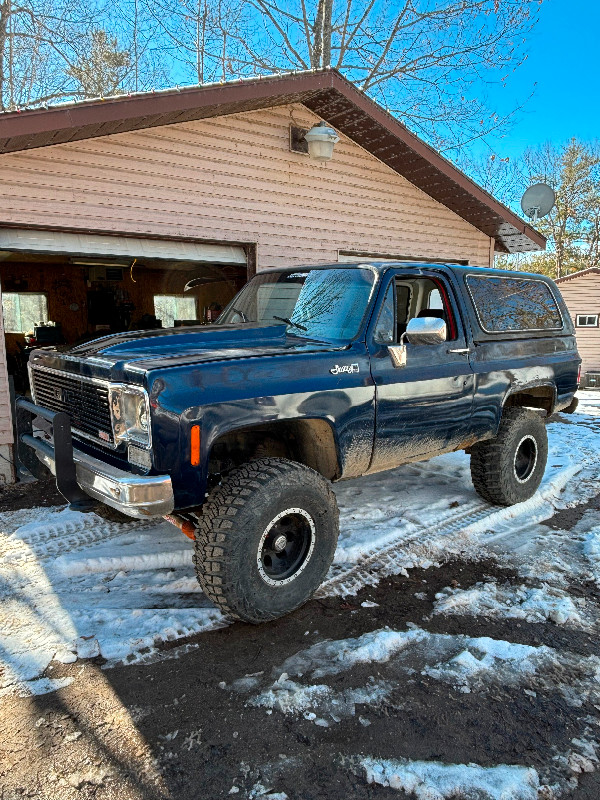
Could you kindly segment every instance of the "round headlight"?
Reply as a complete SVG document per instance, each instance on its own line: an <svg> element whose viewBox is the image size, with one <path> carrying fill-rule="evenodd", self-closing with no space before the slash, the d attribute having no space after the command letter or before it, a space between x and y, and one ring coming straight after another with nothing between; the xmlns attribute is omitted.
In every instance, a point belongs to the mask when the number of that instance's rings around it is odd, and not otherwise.
<svg viewBox="0 0 600 800"><path fill-rule="evenodd" d="M138 403L137 407L136 418L136 423L139 428L147 432L149 422L147 408L145 400L141 399Z"/></svg>

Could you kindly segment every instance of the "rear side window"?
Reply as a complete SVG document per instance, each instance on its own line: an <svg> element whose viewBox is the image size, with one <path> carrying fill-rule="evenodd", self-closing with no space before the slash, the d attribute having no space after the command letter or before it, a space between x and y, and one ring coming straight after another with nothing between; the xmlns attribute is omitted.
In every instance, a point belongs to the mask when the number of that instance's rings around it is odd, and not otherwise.
<svg viewBox="0 0 600 800"><path fill-rule="evenodd" d="M545 282L533 279L493 277L469 275L465 280L481 325L486 332L497 332L532 331L561 329L563 325L562 318L555 299L549 287Z"/></svg>

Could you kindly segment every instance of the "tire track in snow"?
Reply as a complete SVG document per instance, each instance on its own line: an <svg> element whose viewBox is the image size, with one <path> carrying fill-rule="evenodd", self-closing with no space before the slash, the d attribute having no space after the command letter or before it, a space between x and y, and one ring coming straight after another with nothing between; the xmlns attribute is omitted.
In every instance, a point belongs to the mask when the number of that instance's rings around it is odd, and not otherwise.
<svg viewBox="0 0 600 800"><path fill-rule="evenodd" d="M406 546L418 541L423 548L429 541L450 535L490 515L490 507L483 502L465 511L459 512L435 529L435 533L428 533L429 528L424 526L410 534L401 534L386 546L367 552L358 564L350 566L334 565L328 576L319 589L316 596L349 595L354 594L365 585L372 585L378 582L382 572L388 570L392 572L407 568L407 559Z"/></svg>
<svg viewBox="0 0 600 800"><path fill-rule="evenodd" d="M69 514L65 520L51 521L52 517L45 519L38 524L32 523L24 526L16 533L0 538L0 567L26 562L43 562L65 552L69 552L110 540L132 531L141 531L156 526L156 520L140 521L135 520L123 523L105 521L101 517L79 514L77 516ZM54 512L52 516L60 516L61 512Z"/></svg>
<svg viewBox="0 0 600 800"><path fill-rule="evenodd" d="M561 472L550 485L540 488L532 498L517 506L505 507L491 506L483 501L470 503L467 508L448 515L443 519L423 526L409 511L403 518L419 527L410 533L402 532L383 547L376 547L364 553L357 564L334 564L317 593L317 597L354 595L365 585L375 585L385 574L398 574L409 568L456 552L457 547L463 549L470 546L480 552L486 543L480 536L497 523L513 518L518 525L518 517L526 516L528 522L542 521L552 516L557 507L557 501L571 479L584 470L581 464L568 467ZM600 488L600 478L590 476L600 471L600 459L596 458L586 462L585 469L586 477L581 483L587 486L586 494L593 495ZM416 548L406 549L415 544Z"/></svg>

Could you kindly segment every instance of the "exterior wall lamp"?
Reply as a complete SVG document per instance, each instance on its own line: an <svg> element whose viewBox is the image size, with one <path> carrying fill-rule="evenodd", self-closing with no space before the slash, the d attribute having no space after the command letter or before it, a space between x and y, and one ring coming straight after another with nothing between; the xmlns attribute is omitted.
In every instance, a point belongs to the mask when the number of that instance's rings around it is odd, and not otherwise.
<svg viewBox="0 0 600 800"><path fill-rule="evenodd" d="M308 153L309 157L315 160L324 162L329 161L332 157L335 144L339 141L339 137L334 129L329 126L326 122L322 121L314 125L309 131L294 127L290 128L290 149L295 152Z"/></svg>

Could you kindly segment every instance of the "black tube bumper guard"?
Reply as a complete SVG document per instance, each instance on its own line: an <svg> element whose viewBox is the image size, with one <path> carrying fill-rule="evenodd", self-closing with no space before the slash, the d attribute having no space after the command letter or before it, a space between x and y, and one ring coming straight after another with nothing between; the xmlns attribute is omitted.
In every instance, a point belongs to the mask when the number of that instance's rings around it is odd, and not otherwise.
<svg viewBox="0 0 600 800"><path fill-rule="evenodd" d="M81 511L93 511L99 501L135 518L143 518L163 516L173 511L174 501L171 479L168 475L137 475L114 467L73 447L70 416L65 412L56 412L34 404L25 397L17 397L15 401L15 419L17 431L18 460L35 476L40 478L44 473L42 463L55 475L58 492L70 503L72 508ZM52 443L33 434L32 421L36 416L50 422L52 427Z"/></svg>

